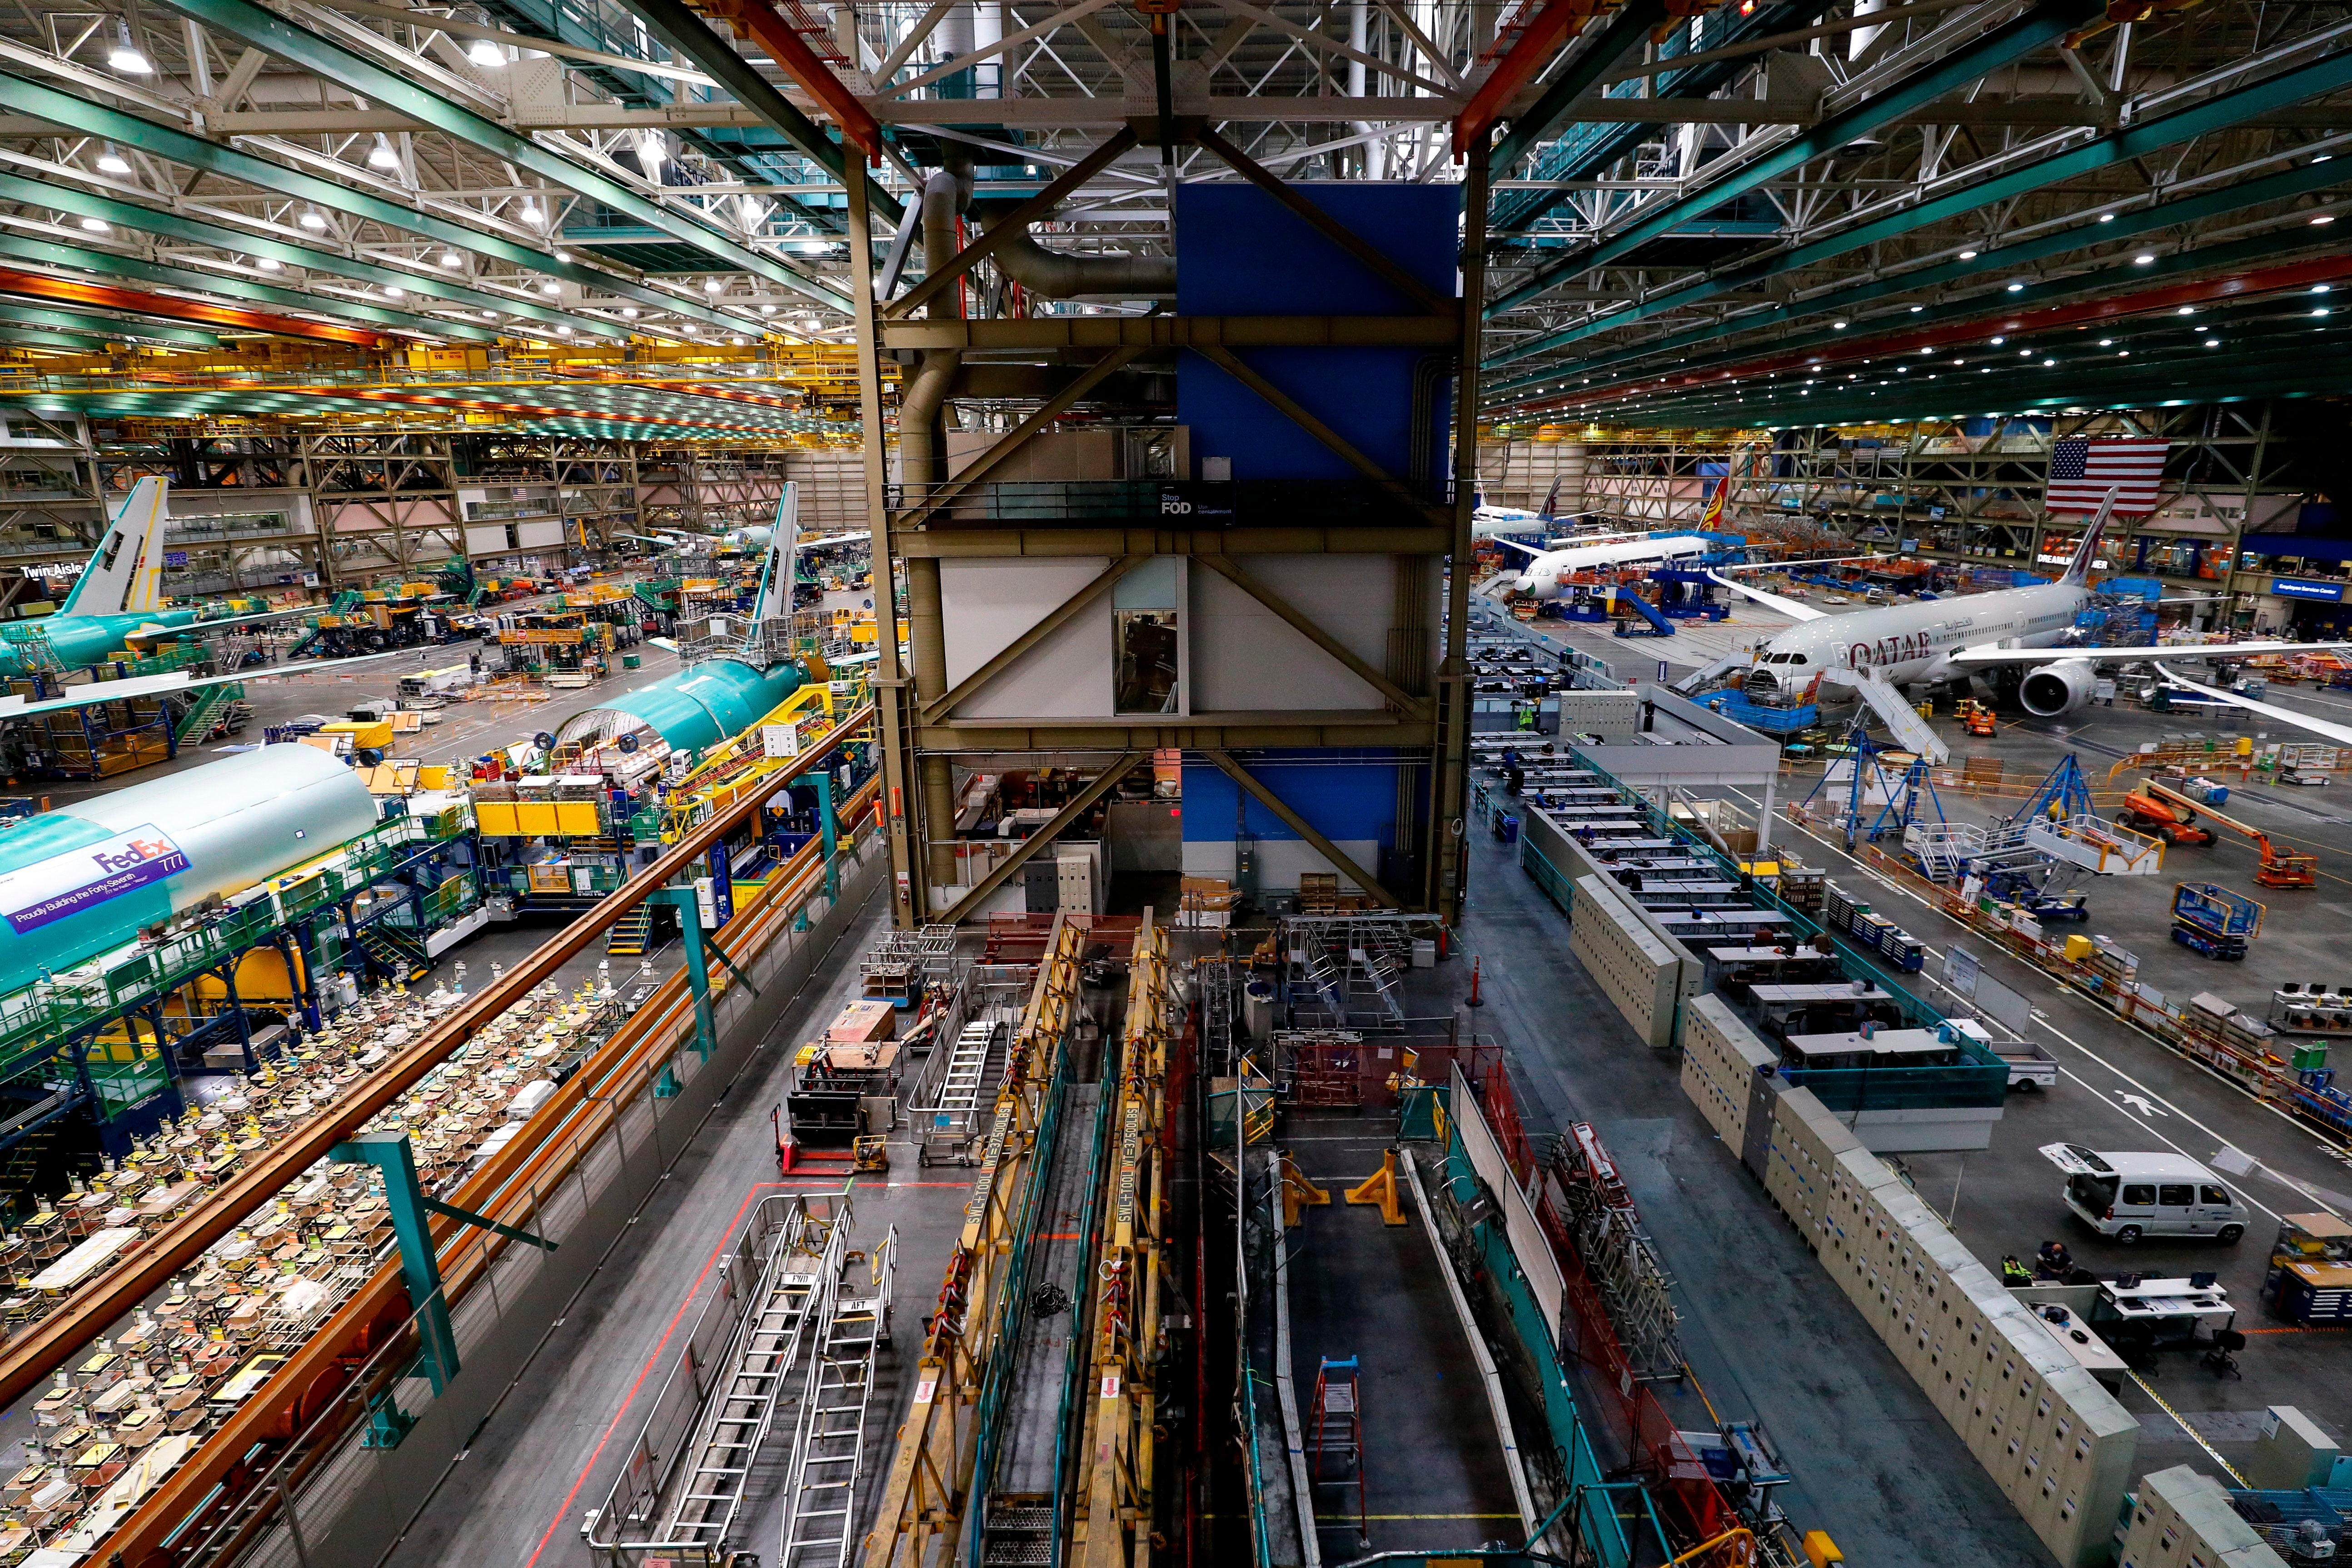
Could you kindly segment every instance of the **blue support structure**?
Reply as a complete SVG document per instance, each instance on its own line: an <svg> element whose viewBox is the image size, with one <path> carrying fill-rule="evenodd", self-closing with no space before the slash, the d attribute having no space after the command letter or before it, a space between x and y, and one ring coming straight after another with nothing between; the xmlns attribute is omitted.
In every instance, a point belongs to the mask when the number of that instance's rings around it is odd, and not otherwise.
<svg viewBox="0 0 2352 1568"><path fill-rule="evenodd" d="M1646 626L1636 626L1633 622L1619 620L1613 634L1621 637L1644 636L1672 637L1678 634L1675 626L1638 594L1622 586L1615 590L1614 597L1619 602L1630 604L1635 613Z"/></svg>
<svg viewBox="0 0 2352 1568"><path fill-rule="evenodd" d="M838 826L835 813L833 773L829 768L796 777L790 782L794 786L814 785L819 794L819 820L825 875L825 894L829 901L838 898L838 870L836 860L838 847Z"/></svg>
<svg viewBox="0 0 2352 1568"><path fill-rule="evenodd" d="M2061 820L2095 814L2091 794L2075 754L2070 752L2053 768L2025 804L2006 820L2008 825L2018 826L2043 816Z"/></svg>

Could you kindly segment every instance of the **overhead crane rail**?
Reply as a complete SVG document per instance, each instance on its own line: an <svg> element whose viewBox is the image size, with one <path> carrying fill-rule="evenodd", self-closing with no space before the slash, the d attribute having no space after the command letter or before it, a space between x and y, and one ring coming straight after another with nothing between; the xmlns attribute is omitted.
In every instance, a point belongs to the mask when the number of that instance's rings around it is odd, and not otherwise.
<svg viewBox="0 0 2352 1568"><path fill-rule="evenodd" d="M226 1562L269 1521L414 1360L413 1308L396 1261L383 1265L275 1370L268 1384L215 1428L207 1439L99 1544L94 1560L145 1568L166 1551L178 1562ZM604 927L678 875L757 805L748 799L720 813L507 973L446 1016L334 1106L261 1155L212 1201L156 1235L146 1252L94 1282L0 1359L0 1381L19 1394L55 1370L243 1219L597 938ZM506 1226L528 1228L542 1194L570 1174L696 1035L695 1007L684 973L671 975L589 1064L564 1082L527 1124L537 1131L491 1153L446 1200ZM821 847L814 841L792 858L712 940L737 968L789 931L794 915L826 883ZM461 1301L504 1254L508 1242L436 1217L431 1227L448 1302ZM878 784L870 780L843 807L845 842L871 835ZM860 708L807 754L813 763L866 731L872 710Z"/></svg>

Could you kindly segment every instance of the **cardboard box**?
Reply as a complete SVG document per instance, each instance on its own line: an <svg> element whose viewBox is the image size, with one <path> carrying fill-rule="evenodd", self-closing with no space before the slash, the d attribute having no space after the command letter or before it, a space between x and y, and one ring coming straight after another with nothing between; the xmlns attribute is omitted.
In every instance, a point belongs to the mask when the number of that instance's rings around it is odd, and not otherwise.
<svg viewBox="0 0 2352 1568"><path fill-rule="evenodd" d="M897 1009L887 1000L861 999L848 1003L827 1029L826 1037L831 1041L857 1044L896 1039Z"/></svg>

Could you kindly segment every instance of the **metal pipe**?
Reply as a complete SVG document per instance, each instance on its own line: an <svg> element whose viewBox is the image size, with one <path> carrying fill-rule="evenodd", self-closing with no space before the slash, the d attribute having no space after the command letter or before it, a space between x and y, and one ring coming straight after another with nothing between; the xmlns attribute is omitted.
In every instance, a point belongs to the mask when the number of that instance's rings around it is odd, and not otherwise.
<svg viewBox="0 0 2352 1568"><path fill-rule="evenodd" d="M1025 231L1006 237L993 257L1006 275L1034 293L1048 299L1098 297L1122 300L1171 298L1176 294L1176 263L1172 257L1131 254L1092 257L1069 256L1047 250Z"/></svg>

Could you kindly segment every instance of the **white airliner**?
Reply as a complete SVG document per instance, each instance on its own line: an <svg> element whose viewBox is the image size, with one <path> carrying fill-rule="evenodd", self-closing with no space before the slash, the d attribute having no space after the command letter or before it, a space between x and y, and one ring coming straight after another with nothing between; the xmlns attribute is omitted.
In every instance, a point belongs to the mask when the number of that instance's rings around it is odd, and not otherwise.
<svg viewBox="0 0 2352 1568"><path fill-rule="evenodd" d="M2112 490L2058 582L1958 598L1874 608L1839 616L1710 574L1717 583L1801 623L1761 643L1749 657L1732 655L1681 683L1690 690L1748 662L1740 685L1751 695L1814 692L1822 683L1850 689L1882 715L1906 744L1942 761L1947 751L1902 698L1906 685L1951 683L1978 669L2027 666L2017 692L2021 705L2038 718L2057 718L2076 711L2093 700L2098 666L2161 659L2241 658L2261 654L2314 651L2352 644L2251 641L2209 646L2072 647L2077 618L2092 599L2087 576L2116 499ZM2250 707L2320 733L2352 741L2352 730L2181 681L2234 705Z"/></svg>
<svg viewBox="0 0 2352 1568"><path fill-rule="evenodd" d="M1512 585L1517 595L1539 600L1557 599L1562 595L1567 578L1575 573L1597 567L1647 562L1665 562L1703 554L1719 547L1696 534L1658 537L1617 534L1573 542L1556 549L1541 550L1507 539L1496 541L1507 548L1524 552L1531 559Z"/></svg>
<svg viewBox="0 0 2352 1568"><path fill-rule="evenodd" d="M1520 534L1549 529L1562 521L1553 511L1563 479L1556 477L1539 510L1486 505L1483 501L1473 509L1473 540L1487 540L1508 534Z"/></svg>

